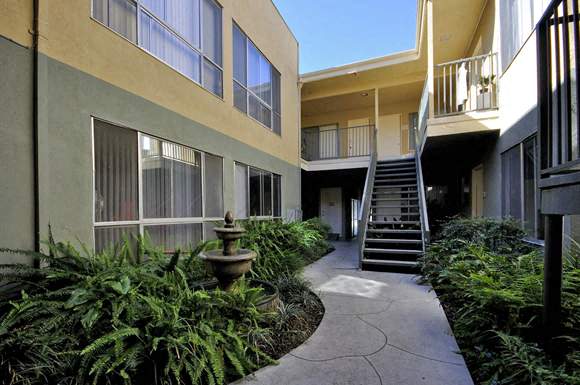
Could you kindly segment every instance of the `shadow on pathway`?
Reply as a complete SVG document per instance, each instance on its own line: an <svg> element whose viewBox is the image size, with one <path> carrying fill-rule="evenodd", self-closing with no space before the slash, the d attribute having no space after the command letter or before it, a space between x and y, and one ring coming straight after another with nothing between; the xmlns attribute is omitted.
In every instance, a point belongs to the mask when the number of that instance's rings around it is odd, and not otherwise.
<svg viewBox="0 0 580 385"><path fill-rule="evenodd" d="M428 286L418 285L416 275L380 272L358 271L357 244L349 242L334 242L336 250L307 268L304 273L305 278L311 282L313 290L322 298L326 311L319 327L309 340L279 360L279 365L267 367L235 383L246 385L418 385L474 385L438 300Z"/></svg>

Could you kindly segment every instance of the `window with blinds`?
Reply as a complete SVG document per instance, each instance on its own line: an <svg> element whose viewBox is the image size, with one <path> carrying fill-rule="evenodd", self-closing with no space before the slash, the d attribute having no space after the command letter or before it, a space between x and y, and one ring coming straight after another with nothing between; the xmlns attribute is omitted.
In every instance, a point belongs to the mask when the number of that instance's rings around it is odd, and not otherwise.
<svg viewBox="0 0 580 385"><path fill-rule="evenodd" d="M214 0L93 0L92 16L97 20L134 43L187 77L199 84L219 97L223 96L222 41L222 9Z"/></svg>
<svg viewBox="0 0 580 385"><path fill-rule="evenodd" d="M260 217L282 217L282 212L281 207L282 203L281 198L282 189L281 182L283 178L279 175L240 163L236 163L235 170L236 194L235 198L236 214L237 218Z"/></svg>
<svg viewBox="0 0 580 385"><path fill-rule="evenodd" d="M133 235L146 234L152 242L169 252L178 248L185 249L196 246L204 237L204 223L220 219L223 215L223 159L218 156L204 153L188 147L143 134L94 119L94 206L95 250L101 250Z"/></svg>
<svg viewBox="0 0 580 385"><path fill-rule="evenodd" d="M540 217L539 202L539 192L537 186L537 175L538 171L537 156L537 140L535 135L501 154L502 178L502 208L503 216L512 218L520 222L523 228L530 237L539 239L543 239L543 225Z"/></svg>
<svg viewBox="0 0 580 385"><path fill-rule="evenodd" d="M277 134L281 135L281 75L240 28L233 22L233 56L234 78L233 82L234 106L270 129Z"/></svg>

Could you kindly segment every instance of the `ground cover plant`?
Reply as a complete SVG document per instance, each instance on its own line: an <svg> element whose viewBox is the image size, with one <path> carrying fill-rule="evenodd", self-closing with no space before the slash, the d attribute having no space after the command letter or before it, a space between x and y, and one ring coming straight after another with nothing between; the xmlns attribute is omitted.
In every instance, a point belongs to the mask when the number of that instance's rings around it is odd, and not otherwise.
<svg viewBox="0 0 580 385"><path fill-rule="evenodd" d="M544 350L540 341L541 329L543 266L541 251L522 241L525 235L516 222L510 220L474 219L454 219L443 225L441 233L421 261L422 275L434 288L440 298L452 325L453 330L476 383L495 385L544 384L549 385L580 384L580 265L578 245L574 244L564 263L563 302L563 329L556 341L558 348L558 357L549 357Z"/></svg>
<svg viewBox="0 0 580 385"><path fill-rule="evenodd" d="M310 335L322 317L323 309L321 303L297 274L312 256L306 256L305 261L274 275L270 271L258 269L252 273L255 278L269 278L279 289L282 301L275 311L261 311L255 306L263 296L262 289L253 287L244 279L230 292L203 289L202 283L211 276L197 256L202 249L219 247L218 242L209 242L187 253L177 252L169 256L154 247L145 239L129 240L117 247L97 254L85 249L79 251L69 244L56 242L51 237L46 244L50 252L45 254L22 251L10 251L33 256L44 268L38 269L24 265L1 266L0 279L3 283L0 298L0 377L4 384L222 384L240 377L270 363ZM270 233L270 227L278 228L281 224L269 222L264 225L255 225L254 236L260 240L260 232ZM311 223L283 224L291 234L313 227ZM283 236L271 246L284 256L288 247ZM258 260L272 258L270 251L259 249ZM325 236L319 233L315 238L319 241ZM297 252L293 244L289 251Z"/></svg>

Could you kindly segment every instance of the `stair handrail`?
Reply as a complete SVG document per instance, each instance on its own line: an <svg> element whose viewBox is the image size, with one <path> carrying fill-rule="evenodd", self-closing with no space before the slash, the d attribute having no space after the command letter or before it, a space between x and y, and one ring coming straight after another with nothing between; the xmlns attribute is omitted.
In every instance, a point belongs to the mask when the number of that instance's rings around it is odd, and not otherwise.
<svg viewBox="0 0 580 385"><path fill-rule="evenodd" d="M430 233L429 222L428 217L424 182L423 178L420 149L422 145L421 143L417 143L417 147L415 152L416 172L417 183L421 226L423 242L423 252L427 251L426 250L426 246L430 241Z"/></svg>
<svg viewBox="0 0 580 385"><path fill-rule="evenodd" d="M370 156L362 198L362 207L359 213L359 222L357 238L359 249L359 268L362 268L362 263L364 255L364 247L366 240L366 231L370 215L370 209L372 198L378 153L377 150L377 129L375 125L373 128L371 144L372 147Z"/></svg>

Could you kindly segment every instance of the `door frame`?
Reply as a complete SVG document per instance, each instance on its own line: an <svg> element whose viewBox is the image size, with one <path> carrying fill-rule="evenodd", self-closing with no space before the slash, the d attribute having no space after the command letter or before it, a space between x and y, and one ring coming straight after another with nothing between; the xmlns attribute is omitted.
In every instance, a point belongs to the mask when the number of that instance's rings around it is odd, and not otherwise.
<svg viewBox="0 0 580 385"><path fill-rule="evenodd" d="M339 231L338 236L343 238L344 234L344 207L342 199L343 195L342 187L321 187L319 193L320 204L319 205L319 216L322 220L323 216L322 215L323 198L323 190L338 190L339 194L339 198L337 203L339 206L338 211L339 209L339 217L338 215L339 221L338 225Z"/></svg>
<svg viewBox="0 0 580 385"><path fill-rule="evenodd" d="M484 168L483 164L479 164L471 170L471 218L482 217L483 215L484 197L485 199L483 186L484 184ZM478 204L481 202L481 205ZM475 187L479 186L479 188Z"/></svg>

